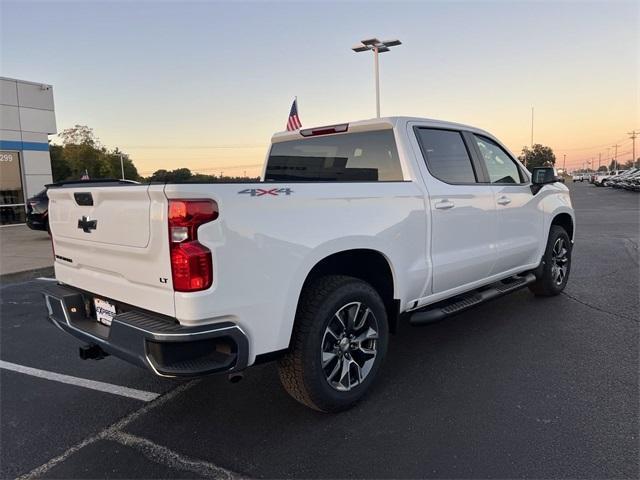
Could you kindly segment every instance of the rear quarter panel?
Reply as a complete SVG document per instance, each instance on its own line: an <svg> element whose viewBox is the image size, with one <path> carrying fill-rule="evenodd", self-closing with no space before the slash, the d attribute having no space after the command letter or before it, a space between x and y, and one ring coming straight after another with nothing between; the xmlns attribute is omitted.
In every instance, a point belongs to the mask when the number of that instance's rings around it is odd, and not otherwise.
<svg viewBox="0 0 640 480"><path fill-rule="evenodd" d="M194 325L206 322L228 320L236 322L250 337L251 363L256 355L288 347L299 295L306 276L316 263L332 254L346 250L367 248L381 252L387 258L394 276L395 297L403 300L419 297L426 275L426 225L423 193L413 182L381 182L377 183L304 183L218 184L214 185L198 184L167 185L164 192L168 198L211 198L218 202L220 212L218 220L199 227L198 240L212 250L215 280L209 290L196 293L175 293L176 316L182 324ZM290 189L290 194L252 196L241 192L252 189Z"/></svg>

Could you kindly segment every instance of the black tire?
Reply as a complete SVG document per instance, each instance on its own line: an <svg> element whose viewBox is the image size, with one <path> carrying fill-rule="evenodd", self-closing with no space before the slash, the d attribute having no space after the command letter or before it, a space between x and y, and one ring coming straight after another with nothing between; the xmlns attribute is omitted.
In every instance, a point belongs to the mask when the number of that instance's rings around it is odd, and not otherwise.
<svg viewBox="0 0 640 480"><path fill-rule="evenodd" d="M302 292L296 316L290 350L279 362L279 374L282 385L293 398L312 409L324 412L338 412L349 408L359 401L371 387L386 353L388 338L388 323L384 303L375 289L366 282L352 277L333 275L319 278L311 282ZM351 338L358 333L358 338L363 337L356 328L358 322L364 317L367 323L366 339L361 342L368 342L367 350L376 351L372 359L360 348L341 352L340 341L332 345L337 339L333 332L336 315L339 320L344 319L353 326ZM350 390L339 390L341 384L332 386L329 376L335 368L346 373L338 382L345 378ZM323 368L323 359L329 347L341 358L332 358ZM377 326L377 338L369 337L369 322ZM339 366L341 361L347 363L346 370L334 365L334 360ZM358 383L351 387L352 372ZM364 366L353 364L360 359ZM344 347L351 349L348 339ZM358 309L351 315L357 303ZM360 304L366 307L360 312ZM359 377L366 371L361 381ZM341 320L338 325L344 324Z"/></svg>
<svg viewBox="0 0 640 480"><path fill-rule="evenodd" d="M570 274L572 246L570 238L565 229L557 225L552 225L550 231L546 248L543 258L542 263L536 272L537 281L529 285L529 289L537 296L554 296L560 294L566 286ZM558 256L554 249L558 247L558 243L562 248L566 249L565 260ZM557 269L562 270L561 266L567 266L559 282L559 277L560 273Z"/></svg>

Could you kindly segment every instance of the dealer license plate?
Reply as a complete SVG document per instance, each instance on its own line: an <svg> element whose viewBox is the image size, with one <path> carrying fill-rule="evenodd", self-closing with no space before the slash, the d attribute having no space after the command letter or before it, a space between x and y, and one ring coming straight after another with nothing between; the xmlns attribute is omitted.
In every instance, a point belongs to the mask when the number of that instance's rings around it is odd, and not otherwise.
<svg viewBox="0 0 640 480"><path fill-rule="evenodd" d="M111 326L112 320L116 313L116 306L107 301L99 298L94 298L94 302L96 314L96 318L98 322L108 326Z"/></svg>

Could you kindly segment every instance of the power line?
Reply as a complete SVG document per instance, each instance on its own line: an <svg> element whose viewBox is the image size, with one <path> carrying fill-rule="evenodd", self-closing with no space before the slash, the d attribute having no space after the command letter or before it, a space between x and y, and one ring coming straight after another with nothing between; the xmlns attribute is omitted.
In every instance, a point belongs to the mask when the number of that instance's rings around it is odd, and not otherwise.
<svg viewBox="0 0 640 480"><path fill-rule="evenodd" d="M120 145L124 148L133 149L181 149L185 150L204 149L238 149L242 148L246 149L261 148L267 148L268 144L264 144L262 145Z"/></svg>
<svg viewBox="0 0 640 480"><path fill-rule="evenodd" d="M607 147L611 144L609 143L603 143L605 144L596 145L588 147L563 148L559 147L555 147L555 150L564 151L575 151L593 149L603 147ZM630 139L625 137L617 140L613 143L618 143L626 141L630 141L628 140Z"/></svg>

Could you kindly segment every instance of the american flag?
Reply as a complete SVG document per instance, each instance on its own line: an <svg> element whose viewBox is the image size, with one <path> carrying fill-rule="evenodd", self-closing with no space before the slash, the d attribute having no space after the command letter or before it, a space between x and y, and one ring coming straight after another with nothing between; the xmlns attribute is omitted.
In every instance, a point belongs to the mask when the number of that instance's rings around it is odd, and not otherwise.
<svg viewBox="0 0 640 480"><path fill-rule="evenodd" d="M298 115L297 104L297 99L294 99L291 108L286 127L288 131L293 131L301 128L302 126Z"/></svg>

